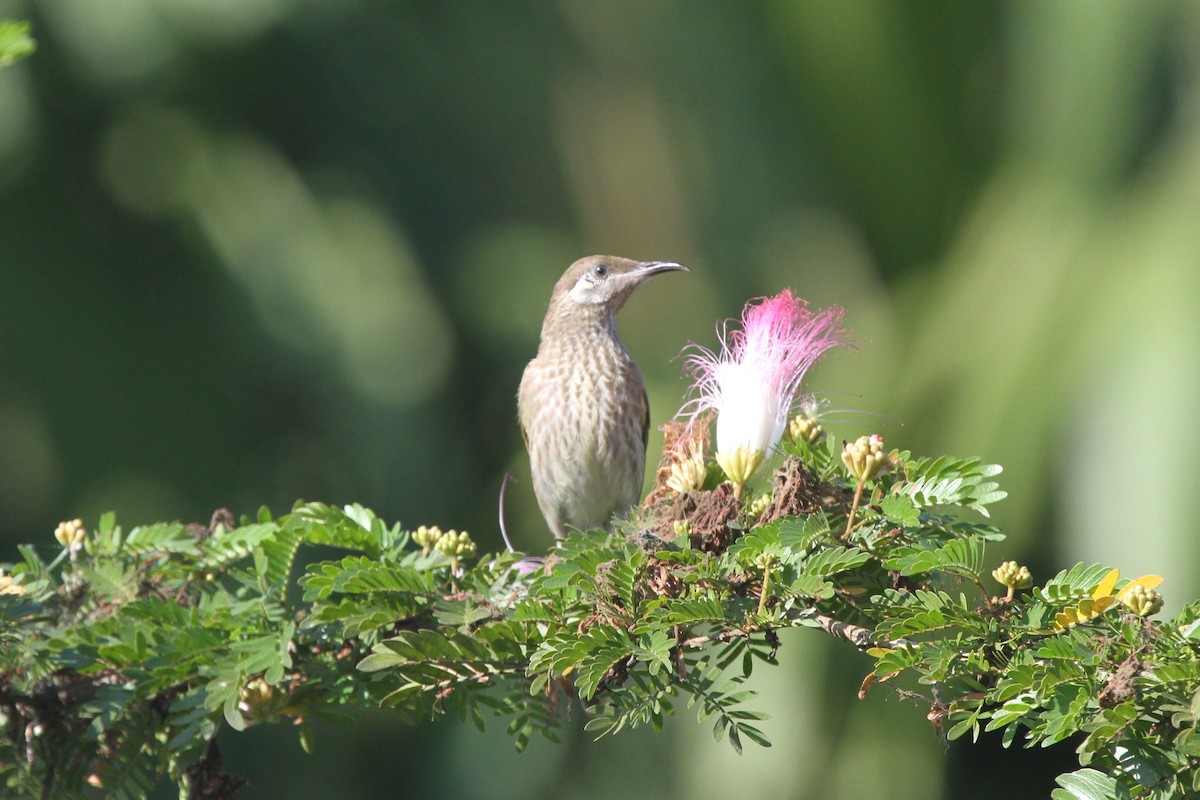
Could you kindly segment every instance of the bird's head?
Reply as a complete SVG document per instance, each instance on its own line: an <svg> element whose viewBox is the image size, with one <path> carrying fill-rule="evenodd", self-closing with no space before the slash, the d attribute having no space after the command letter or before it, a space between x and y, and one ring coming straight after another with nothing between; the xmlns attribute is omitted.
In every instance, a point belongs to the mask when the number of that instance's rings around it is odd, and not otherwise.
<svg viewBox="0 0 1200 800"><path fill-rule="evenodd" d="M549 317L570 318L611 317L621 308L637 286L653 275L668 271L680 270L687 271L687 267L678 263L657 261L642 262L611 256L595 255L580 259L571 265L557 283L552 293Z"/></svg>

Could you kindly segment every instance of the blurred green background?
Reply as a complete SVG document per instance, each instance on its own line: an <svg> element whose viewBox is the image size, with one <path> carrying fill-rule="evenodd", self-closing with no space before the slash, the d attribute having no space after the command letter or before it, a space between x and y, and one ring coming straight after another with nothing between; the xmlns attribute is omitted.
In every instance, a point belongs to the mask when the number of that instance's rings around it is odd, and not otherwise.
<svg viewBox="0 0 1200 800"><path fill-rule="evenodd" d="M689 340L712 346L715 321L738 314L746 298L791 287L818 306L843 305L858 349L832 353L808 382L835 406L834 436L882 431L889 446L1002 462L1009 497L994 514L1011 538L989 556L1028 561L1039 579L1080 560L1163 574L1169 612L1200 593L1193 500L1198 433L1200 313L1200 3L1144 0L655 2L386 2L374 0L0 0L0 16L34 21L38 53L0 73L0 561L12 561L17 542L51 543L57 521L113 509L126 526L163 518L206 522L214 508L286 510L296 498L365 504L409 527L428 522L470 530L487 550L500 547L495 517L501 475L515 474L506 516L517 545L540 551L549 541L530 490L513 407L521 369L532 354L551 285L573 259L594 252L687 262L693 272L651 281L621 314L622 336L646 373L656 423L673 415L686 389L676 355ZM452 719L409 731L377 713L348 728L318 725L316 756L304 757L290 729L259 729L222 738L228 767L253 780L243 797L586 798L971 798L1043 796L1074 756L942 745L919 707L878 686L864 702L853 697L869 659L817 634L788 635L779 668L756 675L774 747L737 757L682 709L661 735L643 731L592 744L573 714L560 747L538 742L518 756L497 724L485 735Z"/></svg>

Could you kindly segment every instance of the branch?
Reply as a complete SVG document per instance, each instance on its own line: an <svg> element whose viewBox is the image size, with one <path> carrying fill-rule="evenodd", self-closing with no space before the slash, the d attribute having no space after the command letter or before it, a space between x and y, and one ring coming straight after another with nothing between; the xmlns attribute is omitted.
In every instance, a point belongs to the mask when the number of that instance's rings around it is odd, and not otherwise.
<svg viewBox="0 0 1200 800"><path fill-rule="evenodd" d="M10 794L82 793L84 780L113 793L185 774L190 797L232 797L239 782L224 773L214 741L219 730L288 721L309 736L304 720L342 706L385 706L411 725L449 711L482 724L489 714L504 717L519 749L535 734L556 738L563 695L579 695L590 728L606 733L661 721L675 695L688 697L720 738L768 744L749 680L753 663L777 664L780 628L816 628L865 652L863 685L889 679L905 698L929 704L929 719L951 739L996 728L1010 741L1052 744L1073 735L1090 770L1132 792L1139 774L1163 774L1173 790L1197 777L1184 732L1197 726L1190 700L1200 688L1200 602L1169 623L1148 620L1161 602L1153 575L1125 581L1107 567L1077 565L1032 588L1028 570L1008 563L992 571L1005 598L984 593L984 545L1000 536L996 530L918 505L974 507L997 492L981 479L995 473L975 460L897 458L904 467L881 479L844 539L847 485L830 466L832 453L805 452L806 462L790 458L776 476L776 500L763 512L749 490L739 502L726 487L683 495L661 493L619 532L581 531L560 542L537 570L518 553L479 557L466 533L387 525L367 509L308 503L279 518L218 516L206 527L164 523L122 531L107 514L92 528L60 525L61 556L48 565L29 547L0 586L0 712L6 719L0 753ZM344 551L293 574L301 548ZM1137 753L1147 763L1135 769L1118 752ZM932 699L914 689L938 687Z"/></svg>

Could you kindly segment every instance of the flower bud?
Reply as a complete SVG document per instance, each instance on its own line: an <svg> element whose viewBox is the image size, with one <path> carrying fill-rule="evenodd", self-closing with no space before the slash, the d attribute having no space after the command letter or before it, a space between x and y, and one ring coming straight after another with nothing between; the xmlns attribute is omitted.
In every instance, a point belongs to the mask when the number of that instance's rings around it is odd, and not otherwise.
<svg viewBox="0 0 1200 800"><path fill-rule="evenodd" d="M775 553L767 551L761 553L755 557L755 565L764 571L772 569L778 561L778 557Z"/></svg>
<svg viewBox="0 0 1200 800"><path fill-rule="evenodd" d="M422 554L427 556L438 542L443 538L443 533L439 527L435 526L420 526L412 535L412 540L417 544L422 547Z"/></svg>
<svg viewBox="0 0 1200 800"><path fill-rule="evenodd" d="M697 491L702 487L707 477L707 466L702 457L690 457L671 464L670 473L666 481L667 486L680 494Z"/></svg>
<svg viewBox="0 0 1200 800"><path fill-rule="evenodd" d="M78 550L82 545L86 532L80 519L68 521L63 521L57 527L54 533L55 538L64 549Z"/></svg>
<svg viewBox="0 0 1200 800"><path fill-rule="evenodd" d="M851 443L843 442L842 459L852 477L861 483L879 477L890 469L891 461L883 449L883 438L878 435L864 436Z"/></svg>
<svg viewBox="0 0 1200 800"><path fill-rule="evenodd" d="M1128 591L1123 591L1119 596L1122 603L1139 616L1146 617L1153 615L1163 608L1163 596L1156 590L1148 589L1141 585L1132 585Z"/></svg>
<svg viewBox="0 0 1200 800"><path fill-rule="evenodd" d="M801 412L789 421L786 433L788 440L794 443L805 442L811 445L818 443L825 436L825 429L814 419Z"/></svg>
<svg viewBox="0 0 1200 800"><path fill-rule="evenodd" d="M450 530L442 535L437 541L433 548L438 552L454 559L473 556L476 552L476 546L466 531L459 532L454 530Z"/></svg>
<svg viewBox="0 0 1200 800"><path fill-rule="evenodd" d="M434 549L439 553L449 557L452 572L459 573L459 559L476 555L476 546L466 531L459 532L451 529L441 536L434 545Z"/></svg>
<svg viewBox="0 0 1200 800"><path fill-rule="evenodd" d="M756 496L747 504L747 512L750 517L756 518L761 516L771 504L773 499L770 493L764 493Z"/></svg>
<svg viewBox="0 0 1200 800"><path fill-rule="evenodd" d="M1021 589L1028 588L1032 583L1032 578L1029 569L1023 565L1019 565L1014 561L1006 561L992 571L993 578L1001 584L1011 589Z"/></svg>
<svg viewBox="0 0 1200 800"><path fill-rule="evenodd" d="M255 678L247 683L243 689L237 706L244 716L247 725L263 722L276 722L285 711L288 703L288 697L261 678Z"/></svg>

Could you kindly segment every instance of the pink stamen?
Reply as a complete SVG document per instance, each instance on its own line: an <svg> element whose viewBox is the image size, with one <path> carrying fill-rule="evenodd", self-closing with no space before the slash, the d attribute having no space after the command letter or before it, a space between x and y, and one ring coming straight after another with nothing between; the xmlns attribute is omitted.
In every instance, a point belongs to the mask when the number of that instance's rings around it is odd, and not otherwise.
<svg viewBox="0 0 1200 800"><path fill-rule="evenodd" d="M696 344L683 363L694 379L694 396L680 409L680 415L693 417L708 408L746 420L744 425L732 420L718 421L718 449L742 445L765 451L776 444L792 408L804 376L820 356L834 346L845 343L844 331L839 328L845 313L840 307L832 307L816 313L808 311L805 301L785 290L772 298L757 298L747 303L738 326L731 329L730 320L719 327L718 336L721 345L719 354ZM735 432L728 435L748 441L720 442L722 428Z"/></svg>

